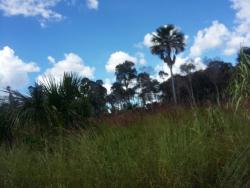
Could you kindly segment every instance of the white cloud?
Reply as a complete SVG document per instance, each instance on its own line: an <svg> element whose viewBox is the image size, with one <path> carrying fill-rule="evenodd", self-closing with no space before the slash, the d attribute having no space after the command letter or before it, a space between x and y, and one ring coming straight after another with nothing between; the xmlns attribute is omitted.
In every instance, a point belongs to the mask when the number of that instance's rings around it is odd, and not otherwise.
<svg viewBox="0 0 250 188"><path fill-rule="evenodd" d="M0 10L2 10L5 16L16 16L20 15L26 17L38 17L42 26L45 26L46 21L59 21L63 19L63 16L52 9L62 0L0 0Z"/></svg>
<svg viewBox="0 0 250 188"><path fill-rule="evenodd" d="M54 63L52 68L48 68L44 73L44 74L39 76L38 79L39 81L43 80L43 77L46 76L53 76L56 80L60 80L65 72L72 72L77 73L81 76L86 77L93 78L93 76L95 69L94 67L90 67L85 65L83 60L76 54L72 53L68 53L70 54L65 54L65 59L62 60Z"/></svg>
<svg viewBox="0 0 250 188"><path fill-rule="evenodd" d="M5 16L18 16L31 17L35 17L39 20L41 27L46 27L47 23L53 21L60 21L64 19L64 16L56 11L55 12L55 7L60 3L64 3L69 6L71 5L75 5L77 0L0 0L0 11L2 11ZM88 8L97 10L99 5L99 1L97 0L86 0Z"/></svg>
<svg viewBox="0 0 250 188"><path fill-rule="evenodd" d="M103 86L107 89L107 93L110 94L111 92L112 83L111 79L106 78L104 81L104 82Z"/></svg>
<svg viewBox="0 0 250 188"><path fill-rule="evenodd" d="M193 45L190 50L190 55L196 57L194 56L199 56L204 52L210 49L215 48L220 49L224 54L229 56L237 53L241 46L250 46L250 32L249 34L250 26L250 0L231 0L232 5L231 7L236 11L235 18L234 26L230 29L223 24L218 22L219 21L214 21L210 27L200 30L197 34Z"/></svg>
<svg viewBox="0 0 250 188"><path fill-rule="evenodd" d="M115 70L116 66L125 62L126 61L130 61L136 64L138 63L141 64L146 64L146 62L145 55L143 53L139 52L137 52L135 56L132 56L125 52L121 51L118 51L111 54L107 63L105 67L108 72L115 72Z"/></svg>
<svg viewBox="0 0 250 188"><path fill-rule="evenodd" d="M144 38L143 45L149 48L153 46L152 37L153 39L153 34L151 33L147 33L149 34L146 34Z"/></svg>
<svg viewBox="0 0 250 188"><path fill-rule="evenodd" d="M7 87L5 86L10 86L15 88L19 88L23 86L28 83L28 73L38 72L40 70L38 66L34 63L33 62L27 63L25 62L16 55L14 50L7 46L6 46L2 49L0 49L0 88Z"/></svg>
<svg viewBox="0 0 250 188"><path fill-rule="evenodd" d="M145 47L150 48L152 46L153 46L152 38L154 33L156 33L154 32L152 33L147 33L144 37L143 41L138 43L134 45L135 47L141 49Z"/></svg>
<svg viewBox="0 0 250 188"><path fill-rule="evenodd" d="M157 74L153 76L155 78L160 82L162 82L170 78L170 70L167 64L165 63L160 63L162 64L158 64L155 68L155 70ZM188 57L183 57L179 56L178 58L177 56L176 62L173 67L173 74L182 74L181 71L180 67L184 64L189 62L190 58ZM193 71L197 71L206 69L206 66L202 61L200 57L197 57L193 59L193 63L195 66L195 70ZM169 75L164 79L160 78L160 76L158 74L161 71L163 71L167 73Z"/></svg>
<svg viewBox="0 0 250 188"><path fill-rule="evenodd" d="M236 11L236 20L235 18L236 25L231 32L231 36L230 36L229 40L226 41L226 46L224 52L225 55L231 55L235 54L239 50L241 46L249 46L250 44L250 32L249 34L250 28L250 0L231 0L232 4L232 8Z"/></svg>
<svg viewBox="0 0 250 188"><path fill-rule="evenodd" d="M87 0L87 5L89 9L93 9L97 10L99 6L99 1L97 0Z"/></svg>
<svg viewBox="0 0 250 188"><path fill-rule="evenodd" d="M56 62L55 58L51 57L53 56L48 56L48 61L53 64L57 63Z"/></svg>
<svg viewBox="0 0 250 188"><path fill-rule="evenodd" d="M225 48L223 52L224 52L224 54L229 56L234 54L238 52L237 51L241 48L239 47L244 44L244 41L248 38L243 37L245 36L240 35L237 33L232 33L229 39L230 40L225 41L226 43L226 44Z"/></svg>
<svg viewBox="0 0 250 188"><path fill-rule="evenodd" d="M136 54L137 60L139 64L144 65L148 62L146 61L144 53L140 52L137 52Z"/></svg>
<svg viewBox="0 0 250 188"><path fill-rule="evenodd" d="M211 26L202 30L198 31L198 32L195 38L193 46L190 49L190 56L195 57L200 56L203 52L212 48L221 47L219 46L223 45L223 42L229 34L229 32L227 28L224 24L217 22L219 21L214 21Z"/></svg>
<svg viewBox="0 0 250 188"><path fill-rule="evenodd" d="M238 23L237 31L241 33L244 33L249 32L250 24L250 1L248 0L231 0L232 4L232 7L235 11L236 9L236 20Z"/></svg>

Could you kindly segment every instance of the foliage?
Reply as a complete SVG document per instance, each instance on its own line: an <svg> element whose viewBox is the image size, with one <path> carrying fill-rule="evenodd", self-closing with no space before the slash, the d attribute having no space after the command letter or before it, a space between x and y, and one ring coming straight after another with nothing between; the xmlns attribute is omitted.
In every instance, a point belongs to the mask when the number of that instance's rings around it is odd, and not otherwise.
<svg viewBox="0 0 250 188"><path fill-rule="evenodd" d="M232 76L231 84L229 88L230 93L232 98L232 102L235 106L236 112L240 106L246 101L244 100L248 100L250 96L250 55L245 53L243 48L240 53L240 55L238 59L240 60L239 64L236 67L236 68L233 78Z"/></svg>
<svg viewBox="0 0 250 188"><path fill-rule="evenodd" d="M157 55L170 67L171 79L167 79L168 73L160 71L159 76L163 81L161 83L146 71L138 72L133 62L126 61L116 67L116 81L113 83L109 95L102 80L91 80L87 78L83 78L74 73L65 73L61 81L50 76L28 88L28 92L24 94L8 87L2 91L6 94L0 99L0 187L230 187L250 187L250 180L249 113L247 104L250 96L250 59L248 47L243 47L237 59L238 63L235 68L232 64L217 59L207 60L207 66L205 70L195 71L194 61L188 62L181 66L182 75L173 75L172 69L176 59L176 55L185 49L184 35L172 25L158 28L152 39L153 45L151 49L152 53ZM178 99L180 106L171 107L172 101L176 103ZM230 102L234 105L224 110L225 104ZM234 110L241 113L233 113Z"/></svg>
<svg viewBox="0 0 250 188"><path fill-rule="evenodd" d="M3 148L0 149L0 187L91 187L188 187L222 187L245 188L249 187L250 171L249 132L250 134L249 120L240 114L235 115L231 112L215 107L210 108L186 109L181 108L163 111L159 113L138 114L128 116L134 120L122 127L123 120L118 121L113 118L109 122L116 121L118 125L110 123L102 125L98 127L85 130L64 137L63 150L58 147L60 143L58 139L54 138L42 149L38 151L30 150L27 145L21 144L8 151Z"/></svg>
<svg viewBox="0 0 250 188"><path fill-rule="evenodd" d="M183 33L178 30L175 26L170 24L171 25L163 26L160 27L156 30L156 34L153 34L152 42L153 42L151 49L152 54L158 55L163 61L165 63L169 66L170 70L171 77L171 81L173 97L175 104L177 104L177 98L175 89L175 85L172 68L175 63L176 59L176 55L181 52L184 51L185 47L185 38Z"/></svg>
<svg viewBox="0 0 250 188"><path fill-rule="evenodd" d="M83 78L81 82L80 91L83 96L87 97L88 100L91 106L92 113L94 116L98 116L107 112L106 100L107 94L107 90L104 86L103 88L103 82L102 80L92 81L91 80L87 78Z"/></svg>

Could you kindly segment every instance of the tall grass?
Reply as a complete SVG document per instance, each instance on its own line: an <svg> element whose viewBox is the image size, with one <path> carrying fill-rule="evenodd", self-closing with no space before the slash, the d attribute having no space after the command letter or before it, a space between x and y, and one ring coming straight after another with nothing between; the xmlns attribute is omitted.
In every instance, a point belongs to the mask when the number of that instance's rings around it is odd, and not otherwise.
<svg viewBox="0 0 250 188"><path fill-rule="evenodd" d="M0 187L87 187L110 187L133 187L177 187L235 187L250 187L250 126L249 118L242 113L235 114L229 111L216 108L204 108L202 109L179 109L145 116L140 120L131 122L125 126L110 125L99 125L98 127L85 130L78 134L72 134L64 137L63 144L63 149L58 148L59 144L56 138L39 151L32 149L26 144L22 144L9 151L0 148Z"/></svg>
<svg viewBox="0 0 250 188"><path fill-rule="evenodd" d="M249 100L250 96L250 56L244 53L243 48L240 52L240 62L237 66L236 69L235 74L232 79L229 89L230 94L231 92L232 102L235 107L235 111L236 111L243 105L246 100Z"/></svg>

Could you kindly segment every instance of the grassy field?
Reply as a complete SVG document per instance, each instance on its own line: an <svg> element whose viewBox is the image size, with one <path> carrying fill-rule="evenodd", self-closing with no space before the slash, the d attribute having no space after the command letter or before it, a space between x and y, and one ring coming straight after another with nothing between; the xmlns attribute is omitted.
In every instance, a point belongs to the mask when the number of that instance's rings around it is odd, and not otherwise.
<svg viewBox="0 0 250 188"><path fill-rule="evenodd" d="M89 188L96 187L105 188L122 187L127 188L146 187L200 187L204 188L208 187L239 188L250 187L250 120L247 112L240 112L236 114L227 110L206 107L201 109L178 109L145 115L131 121L107 121L87 130L83 130L79 133L73 133L66 136L51 138L50 145L44 140L44 147L32 147L28 144L20 144L9 151L2 147L0 151L0 187L33 187L78 187Z"/></svg>

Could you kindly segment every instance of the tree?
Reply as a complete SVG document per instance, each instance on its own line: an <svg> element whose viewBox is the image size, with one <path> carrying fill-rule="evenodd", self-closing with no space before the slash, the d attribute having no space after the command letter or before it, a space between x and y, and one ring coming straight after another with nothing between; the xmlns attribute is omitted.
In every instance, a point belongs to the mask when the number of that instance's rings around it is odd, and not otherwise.
<svg viewBox="0 0 250 188"><path fill-rule="evenodd" d="M165 26L162 26L157 29L155 34L153 34L152 40L153 44L151 48L152 55L153 54L158 55L163 61L165 63L169 66L170 70L173 96L175 104L177 104L177 100L175 88L175 84L173 75L173 71L172 69L174 64L176 60L176 55L181 52L184 51L185 47L185 39L184 34L177 29L174 25L169 25Z"/></svg>
<svg viewBox="0 0 250 188"><path fill-rule="evenodd" d="M142 106L145 107L147 103L147 102L152 103L152 101L157 100L158 100L157 95L159 92L159 82L156 80L151 79L149 74L144 72L139 74L138 73L137 80L137 85L136 87L138 91L138 95L142 102Z"/></svg>
<svg viewBox="0 0 250 188"><path fill-rule="evenodd" d="M106 104L107 89L104 87L103 86L103 81L101 80L93 81L87 78L83 78L81 82L81 88L80 86L81 94L87 97L89 102L90 102L92 109L92 111L95 116L99 116L100 114L105 113L107 109Z"/></svg>
<svg viewBox="0 0 250 188"><path fill-rule="evenodd" d="M134 63L129 61L126 61L122 64L120 64L116 66L116 70L115 72L116 78L116 82L120 84L124 91L124 94L120 96L125 99L124 100L126 103L126 107L132 106L131 105L131 100L134 96L135 94L135 90L134 86L135 86L134 82L137 76L137 71L134 66L135 65Z"/></svg>
<svg viewBox="0 0 250 188"><path fill-rule="evenodd" d="M109 96L110 102L112 101L111 105L116 106L117 109L120 110L123 108L125 102L124 95L125 97L125 92L124 88L123 88L121 83L117 82L113 83L113 84L111 88L111 94Z"/></svg>
<svg viewBox="0 0 250 188"><path fill-rule="evenodd" d="M182 73L184 73L188 76L189 90L190 95L194 105L195 103L195 99L193 89L192 79L192 75L191 75L192 73L195 69L195 67L193 59L191 59L189 63L186 63L182 65L181 66L180 68Z"/></svg>
<svg viewBox="0 0 250 188"><path fill-rule="evenodd" d="M142 104L142 105L144 108L146 104L150 94L150 89L151 79L148 73L143 72L143 73L138 74L137 79L137 90L139 90L138 93L139 98L141 98Z"/></svg>
<svg viewBox="0 0 250 188"><path fill-rule="evenodd" d="M220 105L221 100L223 93L223 91L228 85L229 80L232 74L232 71L233 67L231 63L228 63L221 60L216 60L216 59L210 61L207 68L205 72L210 80L211 83L213 84L215 93L215 97L218 105Z"/></svg>
<svg viewBox="0 0 250 188"><path fill-rule="evenodd" d="M114 93L110 93L108 96L107 94L106 101L111 113L116 112L116 110L117 110L115 105L116 103L116 95L115 97Z"/></svg>
<svg viewBox="0 0 250 188"><path fill-rule="evenodd" d="M159 73L158 73L160 78L163 80L165 80L165 79L168 75L169 74L163 71L159 71Z"/></svg>

